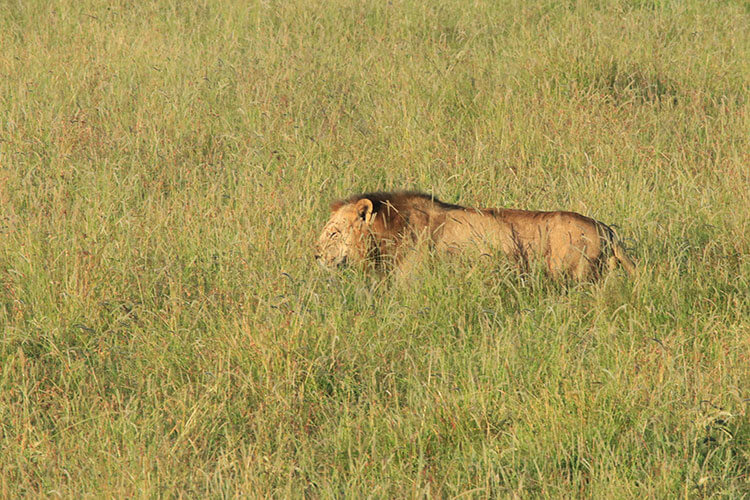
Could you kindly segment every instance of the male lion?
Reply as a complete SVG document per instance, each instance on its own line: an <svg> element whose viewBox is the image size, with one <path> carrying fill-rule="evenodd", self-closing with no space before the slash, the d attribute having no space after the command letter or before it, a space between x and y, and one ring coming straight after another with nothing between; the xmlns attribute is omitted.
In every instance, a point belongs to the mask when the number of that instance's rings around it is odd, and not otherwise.
<svg viewBox="0 0 750 500"><path fill-rule="evenodd" d="M424 242L435 251L451 253L473 249L483 255L499 250L523 268L527 268L532 259L542 262L546 270L554 276L569 276L577 280L597 277L606 263L610 269L620 263L628 273L633 274L635 266L625 253L612 229L605 224L576 213L560 211L547 212L506 209L477 209L444 203L429 195L417 192L379 192L357 195L331 204L331 215L318 241L315 258L326 267L337 267L352 263L372 263L381 268L391 263L401 267L410 254L415 254L418 242Z"/></svg>

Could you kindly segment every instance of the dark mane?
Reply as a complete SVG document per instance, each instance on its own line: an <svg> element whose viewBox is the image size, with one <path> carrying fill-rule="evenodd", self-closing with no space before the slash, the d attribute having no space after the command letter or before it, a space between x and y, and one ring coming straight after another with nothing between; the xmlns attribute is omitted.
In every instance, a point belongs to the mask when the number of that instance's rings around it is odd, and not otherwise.
<svg viewBox="0 0 750 500"><path fill-rule="evenodd" d="M406 208L415 200L419 200L425 202L430 202L440 208L447 209L463 209L464 207L458 205L446 203L441 201L432 195L416 191L399 191L395 192L372 192L353 195L338 203L344 204L353 203L361 199L366 198L370 200L373 204L373 212L380 212L381 207L390 207L397 212L404 208Z"/></svg>

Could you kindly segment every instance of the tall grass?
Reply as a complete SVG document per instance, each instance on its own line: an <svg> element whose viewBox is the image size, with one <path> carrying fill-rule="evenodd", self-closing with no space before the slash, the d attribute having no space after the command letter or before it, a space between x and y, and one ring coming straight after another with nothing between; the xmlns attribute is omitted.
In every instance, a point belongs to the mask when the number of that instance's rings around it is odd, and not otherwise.
<svg viewBox="0 0 750 500"><path fill-rule="evenodd" d="M10 1L0 7L0 496L109 496L516 497L741 497L750 495L750 154L748 99L750 83L750 11L745 3L691 1L475 2L238 2ZM640 267L635 278L614 272L598 283L564 287L536 277L522 281L502 263L438 262L419 271L407 287L355 272L329 275L313 268L310 247L333 199L365 189L421 188L447 201L471 205L574 210L618 226Z"/></svg>

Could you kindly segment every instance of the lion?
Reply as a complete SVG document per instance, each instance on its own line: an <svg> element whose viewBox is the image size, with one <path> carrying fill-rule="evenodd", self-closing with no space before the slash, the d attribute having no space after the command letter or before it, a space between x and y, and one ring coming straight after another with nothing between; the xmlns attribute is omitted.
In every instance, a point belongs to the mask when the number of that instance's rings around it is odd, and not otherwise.
<svg viewBox="0 0 750 500"><path fill-rule="evenodd" d="M504 254L512 262L525 269L535 262L541 263L544 270L555 277L569 277L579 281L599 277L605 266L610 270L620 264L629 275L634 273L635 265L626 254L612 229L603 223L574 212L562 211L535 211L493 208L489 209L470 208L443 202L427 194L410 191L365 193L332 203L330 218L324 227L316 246L315 258L323 267L330 268L359 264L370 265L383 269L403 267L422 241L437 253L453 254L473 249L483 255Z"/></svg>

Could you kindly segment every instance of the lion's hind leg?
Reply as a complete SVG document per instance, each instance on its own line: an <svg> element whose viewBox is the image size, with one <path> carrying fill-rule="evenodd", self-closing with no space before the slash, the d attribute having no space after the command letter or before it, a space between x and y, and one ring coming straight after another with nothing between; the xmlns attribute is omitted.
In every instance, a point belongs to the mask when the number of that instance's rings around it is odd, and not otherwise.
<svg viewBox="0 0 750 500"><path fill-rule="evenodd" d="M581 255L577 263L571 270L571 274L575 281L585 281L590 279L594 275L591 262L584 256L586 255Z"/></svg>

